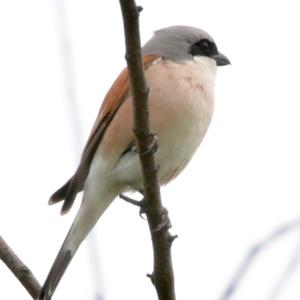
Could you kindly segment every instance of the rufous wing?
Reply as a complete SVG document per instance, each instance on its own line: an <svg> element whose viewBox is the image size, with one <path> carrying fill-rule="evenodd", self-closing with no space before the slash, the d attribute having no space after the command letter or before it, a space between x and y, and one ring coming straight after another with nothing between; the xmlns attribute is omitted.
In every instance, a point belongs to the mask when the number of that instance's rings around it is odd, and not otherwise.
<svg viewBox="0 0 300 300"><path fill-rule="evenodd" d="M104 99L97 117L91 132L84 149L79 166L73 176L59 189L50 197L49 204L53 204L64 200L61 212L63 214L67 213L74 201L76 196L83 188L90 169L91 163L95 153L101 141L106 130L114 116L127 97L130 93L130 84L128 71L126 67L120 74L115 81L106 95ZM145 72L159 57L156 55L147 55L143 57L144 67Z"/></svg>

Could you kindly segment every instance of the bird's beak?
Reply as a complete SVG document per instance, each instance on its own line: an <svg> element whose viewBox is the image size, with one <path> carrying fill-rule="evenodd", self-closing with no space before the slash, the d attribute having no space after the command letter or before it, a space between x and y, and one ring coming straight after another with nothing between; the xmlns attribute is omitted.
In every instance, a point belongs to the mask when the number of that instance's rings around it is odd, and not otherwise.
<svg viewBox="0 0 300 300"><path fill-rule="evenodd" d="M230 60L224 55L221 53L217 53L212 56L213 59L215 59L217 66L224 66L230 64L231 64Z"/></svg>

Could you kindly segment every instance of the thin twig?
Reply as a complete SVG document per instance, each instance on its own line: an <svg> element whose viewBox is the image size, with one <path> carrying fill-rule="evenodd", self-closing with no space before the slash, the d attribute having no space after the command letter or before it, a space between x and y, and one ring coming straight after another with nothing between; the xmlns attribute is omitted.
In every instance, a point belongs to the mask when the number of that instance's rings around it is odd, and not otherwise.
<svg viewBox="0 0 300 300"><path fill-rule="evenodd" d="M143 66L140 48L139 19L139 14L141 7L137 7L134 0L119 0L123 17L126 46L126 57L131 85L131 90L133 98L134 114L134 131L137 141L143 175L144 189L144 208L147 218L152 240L154 259L154 269L151 275L151 279L155 287L159 300L175 300L174 279L171 257L171 245L172 237L168 231L170 222L166 211L162 206L159 185L157 175L157 169L154 158L153 151L149 151L149 146L153 145L153 134L149 127L148 94L148 89L143 72Z"/></svg>
<svg viewBox="0 0 300 300"><path fill-rule="evenodd" d="M34 276L28 267L24 264L7 244L0 235L0 258L5 264L12 272L32 297L34 300L38 297L41 287L39 283Z"/></svg>
<svg viewBox="0 0 300 300"><path fill-rule="evenodd" d="M272 289L267 299L270 300L275 300L280 298L281 294L288 283L291 280L292 276L296 271L299 267L300 261L300 239L299 239L293 254L287 265L282 273L274 287Z"/></svg>
<svg viewBox="0 0 300 300"><path fill-rule="evenodd" d="M241 281L247 273L257 255L260 253L273 243L279 238L292 231L292 230L299 229L300 225L300 218L296 218L296 219L278 228L265 238L253 246L249 251L240 265L238 269L230 281L230 282L219 299L222 300L227 300L231 299L239 285Z"/></svg>

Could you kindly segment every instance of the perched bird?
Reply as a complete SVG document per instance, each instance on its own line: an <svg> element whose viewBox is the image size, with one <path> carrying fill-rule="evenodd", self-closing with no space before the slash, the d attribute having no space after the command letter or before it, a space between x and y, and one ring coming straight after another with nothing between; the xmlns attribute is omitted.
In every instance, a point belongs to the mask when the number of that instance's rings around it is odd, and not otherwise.
<svg viewBox="0 0 300 300"><path fill-rule="evenodd" d="M210 35L201 29L187 26L173 26L156 31L154 35L142 48L145 76L149 89L150 128L157 134L159 147L155 154L157 163L160 167L158 174L160 185L166 184L173 179L185 168L203 139L211 120L214 103L214 86L217 66L223 66L231 63L229 59L218 51L216 44ZM119 194L125 191L142 189L142 174L133 131L133 110L128 71L124 69L117 78L106 95L84 150L78 167L74 175L57 191L50 198L50 205L64 200L61 212L66 213L71 207L77 194L83 190L83 198L81 206L42 288L38 300L50 300L64 272L78 248L104 211Z"/></svg>

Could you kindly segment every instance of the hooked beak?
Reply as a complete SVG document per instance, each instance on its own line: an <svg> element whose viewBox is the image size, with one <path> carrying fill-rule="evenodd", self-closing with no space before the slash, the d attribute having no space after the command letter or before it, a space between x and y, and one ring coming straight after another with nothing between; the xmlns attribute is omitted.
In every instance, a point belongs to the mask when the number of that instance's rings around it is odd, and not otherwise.
<svg viewBox="0 0 300 300"><path fill-rule="evenodd" d="M217 66L224 66L230 64L231 64L230 60L224 55L222 53L218 53L211 56L214 60L215 59Z"/></svg>

